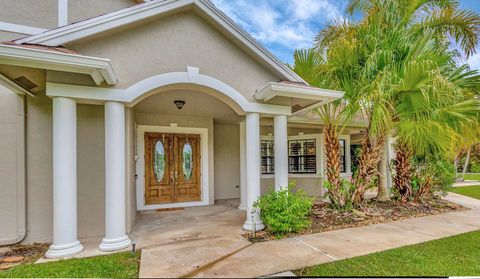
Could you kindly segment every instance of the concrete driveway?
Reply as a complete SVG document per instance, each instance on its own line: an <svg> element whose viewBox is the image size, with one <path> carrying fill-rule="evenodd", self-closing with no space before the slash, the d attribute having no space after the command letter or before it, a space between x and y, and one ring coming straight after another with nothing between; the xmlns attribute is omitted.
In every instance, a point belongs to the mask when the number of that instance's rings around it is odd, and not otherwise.
<svg viewBox="0 0 480 279"><path fill-rule="evenodd" d="M400 221L308 235L268 242L251 244L241 237L241 226L245 217L244 212L225 205L187 209L181 212L148 213L140 218L145 218L145 225L138 227L138 242L143 244L140 277L257 277L362 255L402 246L414 244L480 229L480 201L455 194L449 194L449 199L455 202L472 208L472 210L418 218Z"/></svg>

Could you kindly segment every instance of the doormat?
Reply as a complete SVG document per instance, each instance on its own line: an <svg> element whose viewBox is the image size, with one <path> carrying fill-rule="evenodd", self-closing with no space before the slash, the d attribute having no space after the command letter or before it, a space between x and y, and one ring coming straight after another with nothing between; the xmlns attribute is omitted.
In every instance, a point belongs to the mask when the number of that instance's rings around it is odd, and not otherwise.
<svg viewBox="0 0 480 279"><path fill-rule="evenodd" d="M158 209L155 211L160 212L166 212L173 211L184 210L184 208L180 207L178 208L168 208Z"/></svg>

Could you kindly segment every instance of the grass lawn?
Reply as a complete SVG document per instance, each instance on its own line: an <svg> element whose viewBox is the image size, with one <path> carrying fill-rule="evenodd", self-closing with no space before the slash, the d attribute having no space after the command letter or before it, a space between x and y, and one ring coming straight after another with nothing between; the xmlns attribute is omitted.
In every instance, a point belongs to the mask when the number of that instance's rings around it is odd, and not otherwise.
<svg viewBox="0 0 480 279"><path fill-rule="evenodd" d="M480 199L480 185L478 186L470 186L458 187L454 187L451 191L455 193L467 196L478 199Z"/></svg>
<svg viewBox="0 0 480 279"><path fill-rule="evenodd" d="M464 179L467 180L480 180L480 173L474 173L472 174L465 174L465 175Z"/></svg>
<svg viewBox="0 0 480 279"><path fill-rule="evenodd" d="M0 277L21 278L30 278L34 277L39 278L55 278L62 277L91 278L95 277L106 278L137 278L138 276L140 254L138 251L135 256L128 252L123 252L109 255L86 258L62 260L58 261L39 264L26 264L17 266L5 271L0 271Z"/></svg>
<svg viewBox="0 0 480 279"><path fill-rule="evenodd" d="M476 231L468 233L415 245L389 250L368 255L315 266L296 271L297 274L303 276L348 276L480 276L480 231Z"/></svg>

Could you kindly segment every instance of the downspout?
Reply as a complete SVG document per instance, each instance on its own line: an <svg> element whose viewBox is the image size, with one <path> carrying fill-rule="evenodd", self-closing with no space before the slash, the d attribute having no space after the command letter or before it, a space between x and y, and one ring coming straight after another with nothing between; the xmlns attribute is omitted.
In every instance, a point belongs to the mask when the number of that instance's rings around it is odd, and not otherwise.
<svg viewBox="0 0 480 279"><path fill-rule="evenodd" d="M16 244L21 242L26 238L27 232L27 217L26 188L26 142L25 138L26 132L26 94L18 94L17 103L17 134L16 157L16 161L17 201L17 233L16 237L8 239L0 239L0 246Z"/></svg>

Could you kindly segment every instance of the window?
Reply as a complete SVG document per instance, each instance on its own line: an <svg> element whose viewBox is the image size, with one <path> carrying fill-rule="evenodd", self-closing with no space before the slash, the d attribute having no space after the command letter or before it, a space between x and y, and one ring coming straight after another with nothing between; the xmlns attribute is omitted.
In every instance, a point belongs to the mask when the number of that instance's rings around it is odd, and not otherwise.
<svg viewBox="0 0 480 279"><path fill-rule="evenodd" d="M340 139L339 141L340 147L340 171L341 173L345 173L346 171L346 165L345 156L346 152L345 141L344 139Z"/></svg>
<svg viewBox="0 0 480 279"><path fill-rule="evenodd" d="M289 168L289 173L298 174L316 174L316 139L303 139L301 140L288 140Z"/></svg>
<svg viewBox="0 0 480 279"><path fill-rule="evenodd" d="M274 174L275 170L274 169L274 141L272 140L262 140L261 143L261 173L264 174Z"/></svg>

